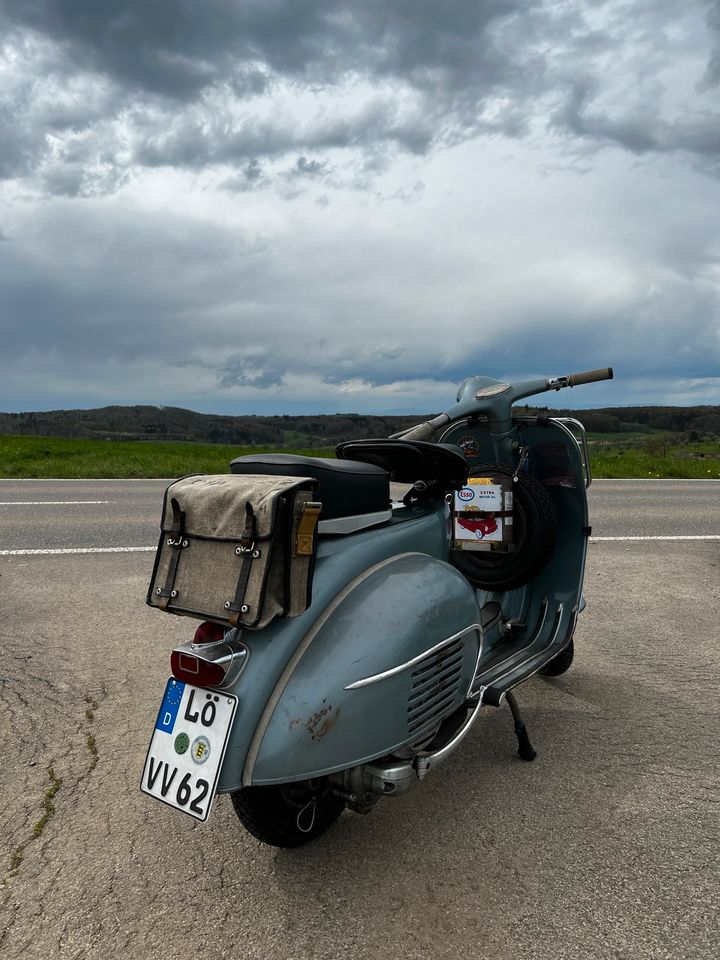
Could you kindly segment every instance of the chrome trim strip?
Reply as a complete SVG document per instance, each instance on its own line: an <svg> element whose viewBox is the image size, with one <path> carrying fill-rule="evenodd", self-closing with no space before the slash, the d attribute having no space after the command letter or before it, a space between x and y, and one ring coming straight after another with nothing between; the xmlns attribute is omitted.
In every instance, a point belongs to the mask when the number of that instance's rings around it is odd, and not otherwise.
<svg viewBox="0 0 720 960"><path fill-rule="evenodd" d="M317 529L318 535L329 534L347 534L386 522L392 518L392 509L364 514L341 517L319 521Z"/></svg>
<svg viewBox="0 0 720 960"><path fill-rule="evenodd" d="M449 743L436 752L427 754L419 753L415 758L414 762L418 779L422 780L432 766L441 762L449 756L470 731L478 717L483 704L483 700L486 687L482 685L478 692L479 696L478 701L466 723Z"/></svg>
<svg viewBox="0 0 720 960"><path fill-rule="evenodd" d="M288 661L277 682L264 708L254 733L248 750L242 775L242 786L246 787L251 785L255 765L261 744L279 701L298 664L314 639L335 611L358 586L380 569L402 558L413 556L426 556L414 551L395 555L368 568L347 584L332 600L313 624Z"/></svg>
<svg viewBox="0 0 720 960"><path fill-rule="evenodd" d="M466 693L466 699L470 698L472 694L472 688L478 673L480 663L484 650L484 641L485 633L481 627L478 646L478 652L473 673ZM485 687L482 687L480 691L484 691ZM482 699L482 692L481 693L481 701Z"/></svg>
<svg viewBox="0 0 720 960"><path fill-rule="evenodd" d="M499 695L499 704L501 705L505 699L506 693L512 690L521 683L522 683L534 676L545 666L547 661L542 661L539 665L525 675L516 683L509 687ZM529 663L532 659L536 659L545 651L540 651L539 653L528 659L525 663ZM567 643L556 653L559 654L562 650L566 649ZM561 621L560 617L558 628Z"/></svg>
<svg viewBox="0 0 720 960"><path fill-rule="evenodd" d="M543 610L543 616L539 627L533 637L523 649L525 649L534 643L540 635L545 626L549 605L547 598L544 598L542 602ZM513 660L512 656L496 665L496 668L502 667ZM500 675L499 679L516 668L512 667L504 673ZM494 686L496 679L489 684L483 686ZM473 685L478 678L477 673L473 680ZM530 656L528 660L533 659Z"/></svg>
<svg viewBox="0 0 720 960"><path fill-rule="evenodd" d="M562 602L555 611L556 625L550 641L544 646L542 650L538 651L514 667L512 667L499 676L493 679L490 686L494 686L505 677L542 654L550 647L557 637L562 621L562 617L564 609L564 605ZM537 632L530 645L538 638L546 620L549 604L546 608L541 627ZM540 664L536 670L522 677L519 682L523 682L539 670L544 664Z"/></svg>
<svg viewBox="0 0 720 960"><path fill-rule="evenodd" d="M469 633L476 630L482 635L482 629L479 623L475 623L454 634L406 662L375 675L360 679L344 687L345 690L352 690L364 687L388 678L395 675L416 664L425 658L440 650Z"/></svg>
<svg viewBox="0 0 720 960"><path fill-rule="evenodd" d="M555 642L559 633L562 622L565 603L560 603L556 611L557 625L550 641L547 647L551 647Z"/></svg>

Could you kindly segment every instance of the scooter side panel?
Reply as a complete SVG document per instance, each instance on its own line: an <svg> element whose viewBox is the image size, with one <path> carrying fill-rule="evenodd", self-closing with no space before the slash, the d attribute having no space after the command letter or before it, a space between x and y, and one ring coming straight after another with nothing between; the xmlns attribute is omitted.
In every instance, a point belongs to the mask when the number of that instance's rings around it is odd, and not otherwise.
<svg viewBox="0 0 720 960"><path fill-rule="evenodd" d="M447 716L465 701L477 662L480 634L475 593L462 575L447 563L417 552L396 557L357 582L313 635L286 684L263 737L251 774L253 784L267 784L316 777L377 758L428 735Z"/></svg>
<svg viewBox="0 0 720 960"><path fill-rule="evenodd" d="M242 640L248 647L250 653L246 667L232 688L239 701L220 777L219 792L229 792L240 788L248 751L263 713L284 670L305 637L343 589L356 577L374 565L399 554L414 551L438 558L448 558L447 517L444 503L432 511L407 512L405 521L345 536L320 538L311 606L299 617L278 619L261 631L243 631Z"/></svg>

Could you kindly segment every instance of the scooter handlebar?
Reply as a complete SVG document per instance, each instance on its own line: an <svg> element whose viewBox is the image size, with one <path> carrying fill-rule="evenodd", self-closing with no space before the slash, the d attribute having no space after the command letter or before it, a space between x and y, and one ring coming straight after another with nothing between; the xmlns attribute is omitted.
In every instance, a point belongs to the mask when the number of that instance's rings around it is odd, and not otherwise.
<svg viewBox="0 0 720 960"><path fill-rule="evenodd" d="M390 439L416 440L417 441L423 440L428 441L432 440L435 434L439 428L449 422L449 417L443 413L431 420L420 423L404 431L391 435Z"/></svg>
<svg viewBox="0 0 720 960"><path fill-rule="evenodd" d="M428 420L404 431L391 435L390 439L417 440L430 440L434 435L435 429Z"/></svg>
<svg viewBox="0 0 720 960"><path fill-rule="evenodd" d="M613 379L614 375L611 367L591 371L581 372L543 380L526 381L513 386L484 378L470 378L461 385L458 402L447 411L428 421L416 425L407 430L392 435L390 439L417 440L432 440L439 429L452 421L482 412L486 412L490 419L501 420L505 417L509 418L511 405L521 399L551 390L556 390L601 381ZM501 407L495 409L494 418L487 398L495 395L505 400L506 411Z"/></svg>
<svg viewBox="0 0 720 960"><path fill-rule="evenodd" d="M584 384L606 380L610 380L614 378L613 368L604 368L600 369L572 374L568 375L568 385L572 387Z"/></svg>

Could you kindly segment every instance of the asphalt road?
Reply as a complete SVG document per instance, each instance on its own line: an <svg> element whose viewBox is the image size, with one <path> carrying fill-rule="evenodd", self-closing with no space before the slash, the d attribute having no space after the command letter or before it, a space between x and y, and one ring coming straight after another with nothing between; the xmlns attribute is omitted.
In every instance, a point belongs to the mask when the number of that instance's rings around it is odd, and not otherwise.
<svg viewBox="0 0 720 960"><path fill-rule="evenodd" d="M720 483L596 481L591 490L593 533L586 580L588 607L578 627L576 663L563 678L530 680L518 694L539 756L533 765L518 761L508 712L488 710L456 755L403 798L384 802L369 818L346 813L330 832L309 848L288 852L264 847L241 830L227 797L220 797L207 824L196 823L139 793L137 784L174 642L188 638L188 622L151 611L143 604L152 552L35 554L18 551L152 547L156 538L163 481L54 482L0 481L0 716L4 761L0 768L0 952L4 958L146 957L358 958L553 958L716 958L720 941L718 868L720 839L717 739L720 666L720 539L607 540L603 537L720 537Z"/></svg>
<svg viewBox="0 0 720 960"><path fill-rule="evenodd" d="M163 494L169 480L117 481L0 480L0 551L31 549L56 549L155 546ZM594 536L678 536L720 534L720 481L654 481L596 480L590 488L590 508Z"/></svg>

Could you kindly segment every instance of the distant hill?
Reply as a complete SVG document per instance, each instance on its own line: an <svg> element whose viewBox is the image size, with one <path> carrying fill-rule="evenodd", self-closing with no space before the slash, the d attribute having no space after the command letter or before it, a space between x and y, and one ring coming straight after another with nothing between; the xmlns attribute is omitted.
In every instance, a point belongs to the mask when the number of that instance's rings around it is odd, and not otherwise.
<svg viewBox="0 0 720 960"><path fill-rule="evenodd" d="M22 435L119 440L160 440L209 442L225 444L302 447L332 446L344 440L389 436L435 414L404 416L373 416L360 414L257 416L230 416L200 413L176 407L132 406L109 406L87 410L62 410L20 413L0 413L0 435ZM720 437L720 406L674 407L653 406L637 407L618 407L576 411L529 407L518 404L517 413L547 412L553 415L578 417L591 433L649 433L664 431L692 435L691 439Z"/></svg>
<svg viewBox="0 0 720 960"><path fill-rule="evenodd" d="M314 447L335 445L343 440L365 437L383 437L413 425L423 419L423 415L392 417L341 414L318 416L230 416L200 413L176 407L132 406L110 406L86 410L62 410L20 413L0 413L0 435L25 435L92 439L193 441L243 445Z"/></svg>
<svg viewBox="0 0 720 960"><path fill-rule="evenodd" d="M541 408L554 416L562 416L575 417L583 422L588 432L597 433L645 433L659 431L668 431L676 433L694 433L704 436L715 437L720 436L720 405L689 407L653 406L619 407L572 411ZM519 406L520 411L531 408Z"/></svg>

